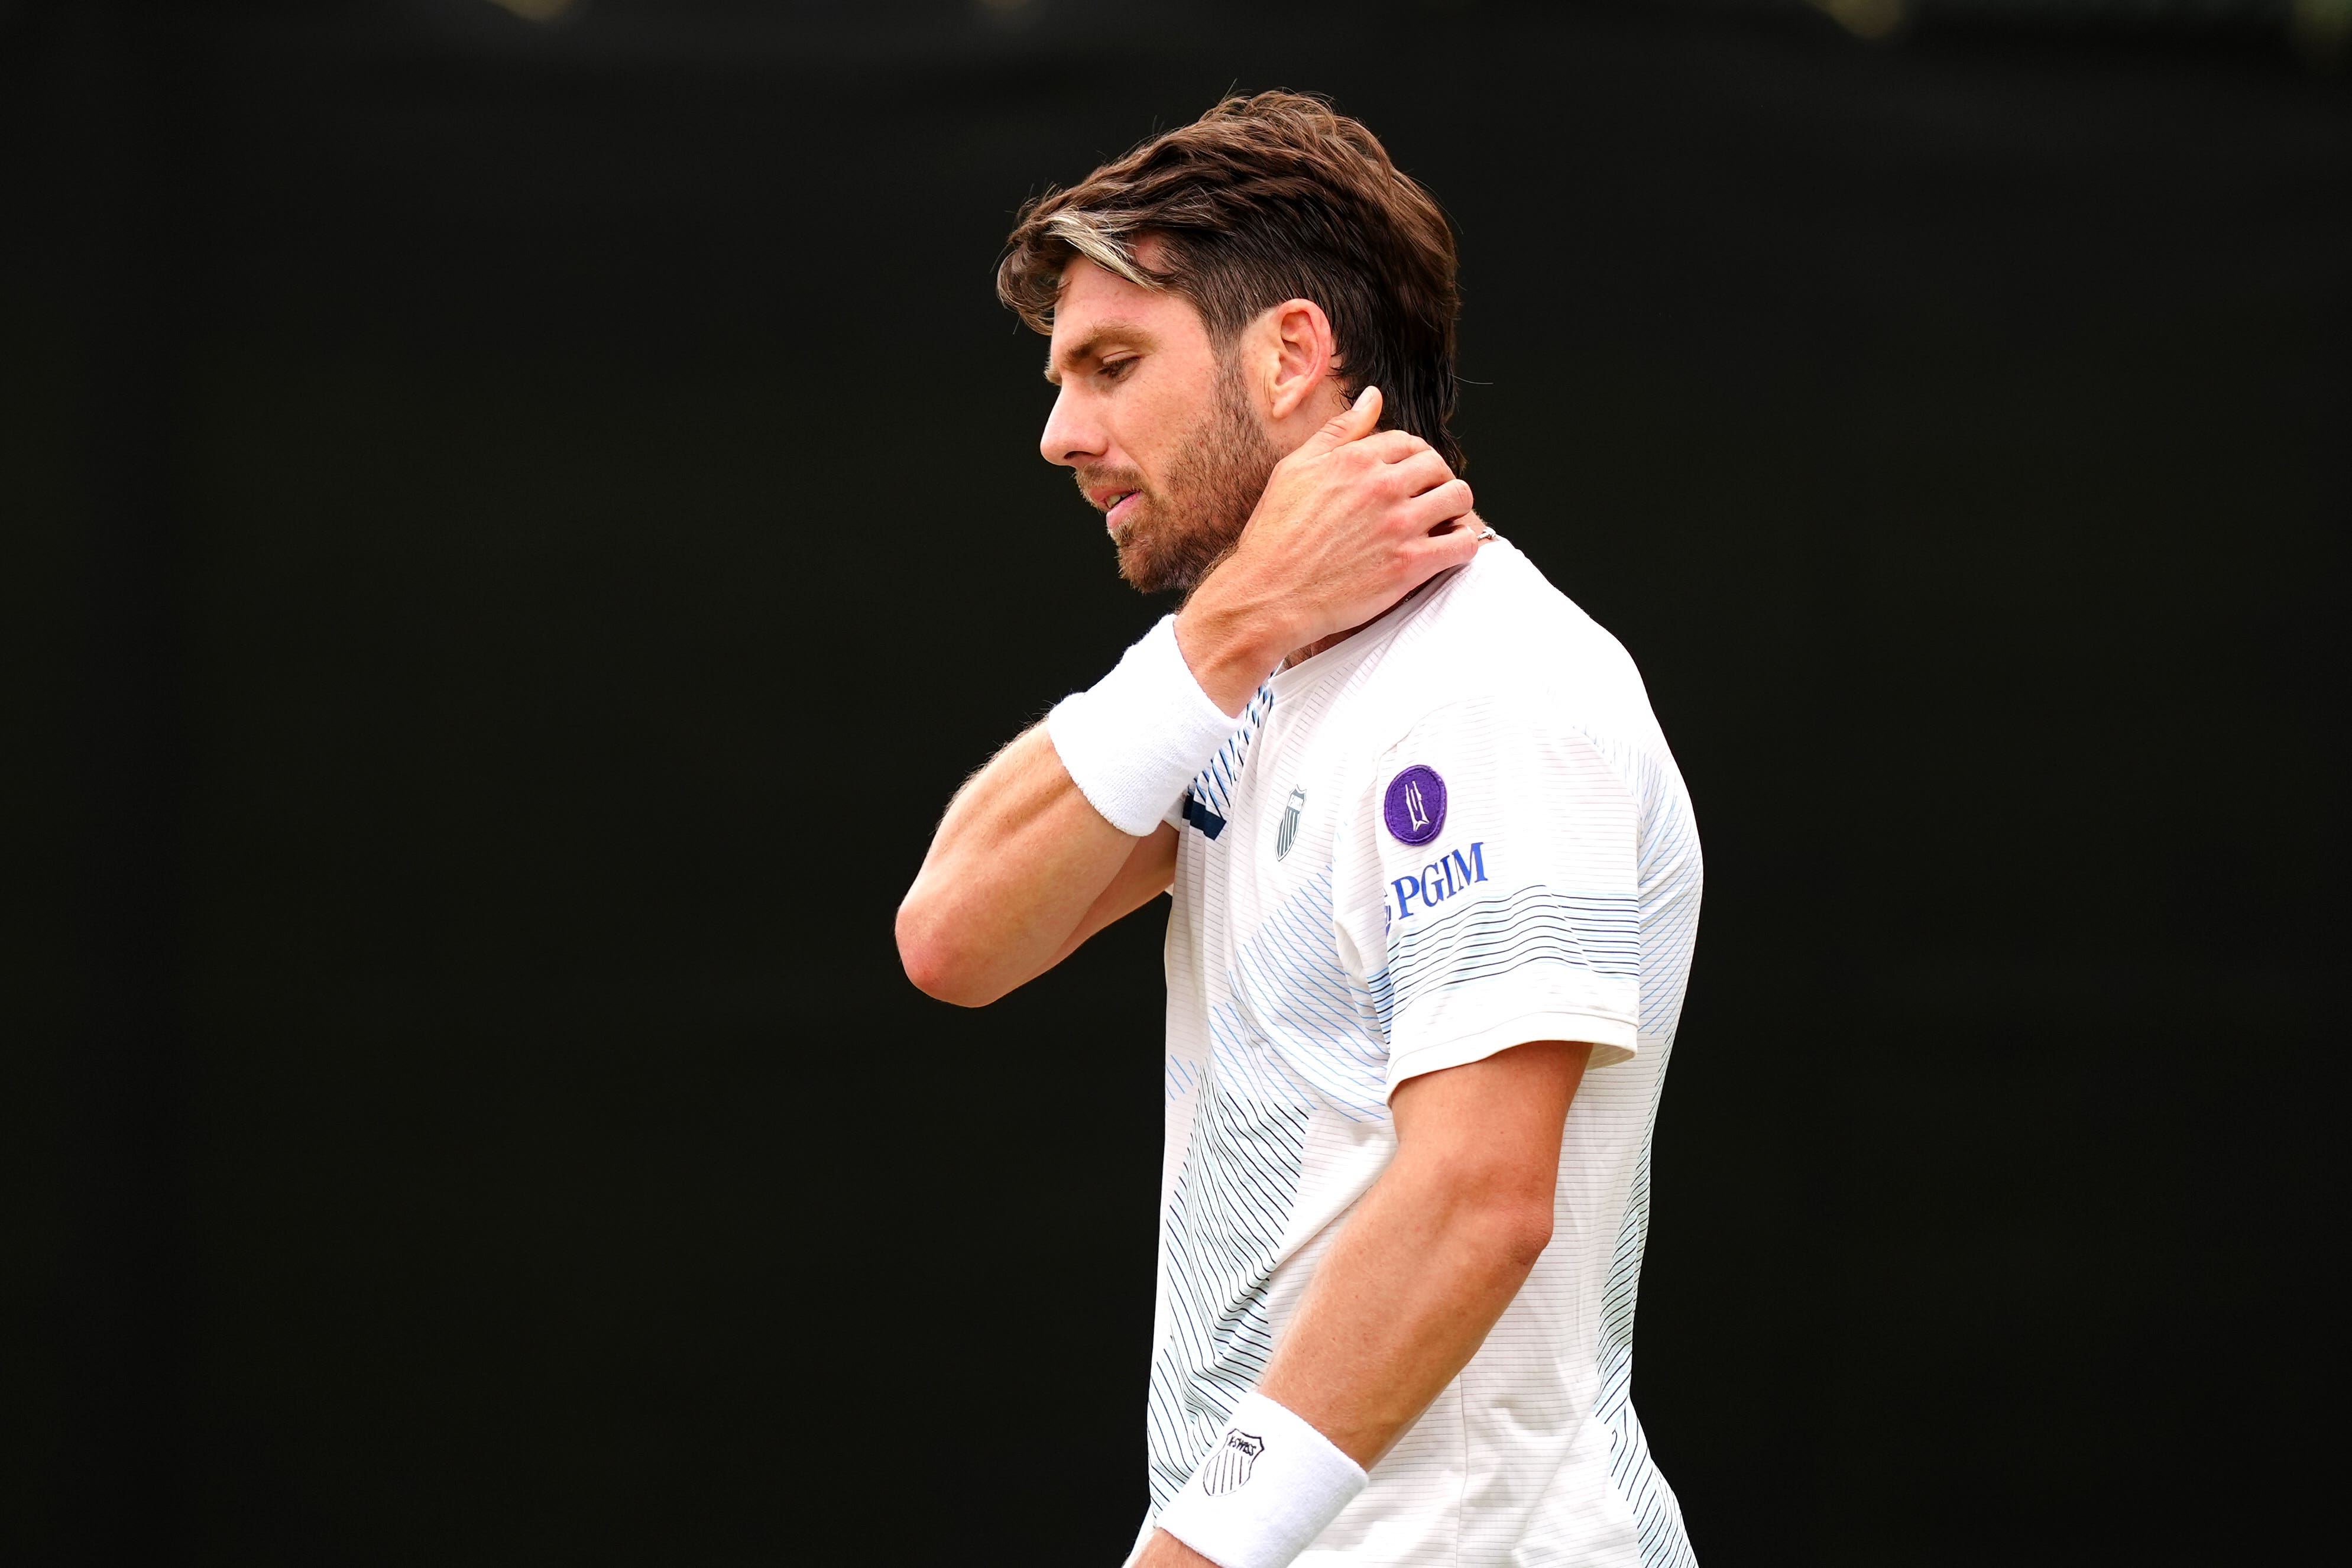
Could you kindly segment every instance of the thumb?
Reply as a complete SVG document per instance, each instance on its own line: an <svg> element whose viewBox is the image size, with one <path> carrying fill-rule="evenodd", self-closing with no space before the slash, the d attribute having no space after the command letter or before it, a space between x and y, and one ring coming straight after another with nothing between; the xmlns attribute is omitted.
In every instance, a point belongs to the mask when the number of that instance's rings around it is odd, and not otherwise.
<svg viewBox="0 0 2352 1568"><path fill-rule="evenodd" d="M1377 386L1366 386L1359 395L1351 405L1339 413L1303 444L1299 455L1317 458L1370 435L1377 428L1384 400Z"/></svg>

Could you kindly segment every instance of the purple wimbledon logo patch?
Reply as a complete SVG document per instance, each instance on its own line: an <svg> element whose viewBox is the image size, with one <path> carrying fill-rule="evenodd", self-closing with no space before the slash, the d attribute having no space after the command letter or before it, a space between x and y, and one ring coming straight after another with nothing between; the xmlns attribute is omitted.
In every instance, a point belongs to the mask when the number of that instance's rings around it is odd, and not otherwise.
<svg viewBox="0 0 2352 1568"><path fill-rule="evenodd" d="M1446 814L1447 795L1445 783L1433 768L1417 763L1401 771L1391 781L1384 799L1384 818L1389 832L1402 843L1418 846L1433 840L1443 830Z"/></svg>

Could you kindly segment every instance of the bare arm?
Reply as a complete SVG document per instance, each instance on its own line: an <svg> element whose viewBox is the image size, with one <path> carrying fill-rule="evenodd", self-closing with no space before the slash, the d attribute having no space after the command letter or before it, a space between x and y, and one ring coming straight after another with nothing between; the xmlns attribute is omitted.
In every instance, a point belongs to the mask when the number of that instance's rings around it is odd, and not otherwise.
<svg viewBox="0 0 2352 1568"><path fill-rule="evenodd" d="M921 868L898 912L897 939L909 978L927 994L967 1006L984 1005L1051 968L1095 933L1168 889L1174 872L1175 832L1165 826L1142 839L1124 834L1097 813L1064 769L1043 723L1024 731L966 784L950 803Z"/></svg>
<svg viewBox="0 0 2352 1568"><path fill-rule="evenodd" d="M1522 1045L1477 1062L1411 1079L1391 1097L1399 1149L1324 1258L1258 1389L1301 1416L1367 1469L1379 1460L1465 1365L1515 1296L1550 1237L1564 1120L1592 1048L1582 1043L1544 1042ZM1156 1533L1138 1568L1189 1568L1209 1561L1163 1531Z"/></svg>

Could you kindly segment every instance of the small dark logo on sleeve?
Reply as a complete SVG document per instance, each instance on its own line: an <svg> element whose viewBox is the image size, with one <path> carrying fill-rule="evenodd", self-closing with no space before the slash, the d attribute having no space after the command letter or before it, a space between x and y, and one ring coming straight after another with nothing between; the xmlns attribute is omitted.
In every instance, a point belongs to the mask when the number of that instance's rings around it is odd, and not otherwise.
<svg viewBox="0 0 2352 1568"><path fill-rule="evenodd" d="M1235 1430L1227 1433L1204 1463L1202 1477L1203 1492L1210 1497L1223 1496L1239 1489L1249 1480L1255 1458L1265 1450L1264 1438Z"/></svg>
<svg viewBox="0 0 2352 1568"><path fill-rule="evenodd" d="M1425 765L1414 764L1394 775L1384 798L1384 821L1391 835L1402 843L1418 846L1428 842L1442 833L1446 816L1447 790L1438 773Z"/></svg>

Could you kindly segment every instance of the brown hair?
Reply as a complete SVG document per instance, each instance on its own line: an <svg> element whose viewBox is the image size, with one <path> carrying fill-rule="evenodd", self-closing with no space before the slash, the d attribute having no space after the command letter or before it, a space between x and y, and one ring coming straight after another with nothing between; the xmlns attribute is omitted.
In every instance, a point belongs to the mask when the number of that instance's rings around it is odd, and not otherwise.
<svg viewBox="0 0 2352 1568"><path fill-rule="evenodd" d="M1265 310L1295 297L1323 307L1334 331L1343 391L1377 384L1384 395L1382 424L1421 436L1459 473L1466 465L1447 424L1455 407L1456 249L1451 227L1431 195L1395 166L1370 130L1311 96L1275 90L1223 100L1194 123L1156 136L1067 190L1050 190L1024 207L997 274L998 295L1034 330L1048 333L1065 268L1078 255L1144 288L1171 289L1192 300L1220 349ZM1148 235L1160 238L1162 268L1153 272L1136 261L1134 243Z"/></svg>

